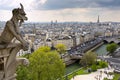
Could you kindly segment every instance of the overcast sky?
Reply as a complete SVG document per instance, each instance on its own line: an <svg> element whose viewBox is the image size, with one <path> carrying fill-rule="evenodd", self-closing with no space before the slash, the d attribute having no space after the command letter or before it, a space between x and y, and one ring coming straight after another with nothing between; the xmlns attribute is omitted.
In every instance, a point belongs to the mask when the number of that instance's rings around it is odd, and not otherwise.
<svg viewBox="0 0 120 80"><path fill-rule="evenodd" d="M115 21L120 22L120 0L0 0L0 21L6 21L10 19L12 14L11 11L12 9L20 7L19 3L22 3L24 5L25 11L27 15L28 19L28 21L37 22L50 22L51 20L55 21L56 19L58 22L71 21L88 22L96 22L97 20L97 16L100 15L100 21Z"/></svg>

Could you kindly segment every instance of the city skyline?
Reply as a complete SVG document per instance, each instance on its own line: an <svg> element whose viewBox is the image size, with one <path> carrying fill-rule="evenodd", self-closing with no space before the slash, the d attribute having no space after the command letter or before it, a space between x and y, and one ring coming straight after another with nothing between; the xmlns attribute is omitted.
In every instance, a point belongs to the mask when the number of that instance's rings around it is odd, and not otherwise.
<svg viewBox="0 0 120 80"><path fill-rule="evenodd" d="M100 21L104 22L105 21L110 21L119 22L120 20L119 16L120 12L120 4L119 6L120 1L118 0L73 0L63 0L65 1L57 0L31 0L27 1L23 0L0 0L0 21L5 21L9 20L12 15L11 11L13 8L17 8L20 7L19 3L22 3L24 6L28 19L28 21L33 22L51 22L51 20L55 21L56 20L59 22L72 22L70 21L79 22L96 22L97 20L98 15L100 15ZM11 1L11 5L10 3Z"/></svg>

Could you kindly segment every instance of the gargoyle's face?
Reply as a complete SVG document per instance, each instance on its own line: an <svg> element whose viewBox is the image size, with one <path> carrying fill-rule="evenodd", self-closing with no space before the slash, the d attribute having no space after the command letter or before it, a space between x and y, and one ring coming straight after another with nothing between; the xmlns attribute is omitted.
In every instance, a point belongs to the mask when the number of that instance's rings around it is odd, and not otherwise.
<svg viewBox="0 0 120 80"><path fill-rule="evenodd" d="M26 17L26 13L25 13L23 5L20 3L21 8L14 9L12 12L14 17L15 15L16 19L20 21L20 23L25 22L23 21L29 19Z"/></svg>
<svg viewBox="0 0 120 80"><path fill-rule="evenodd" d="M17 19L19 22L20 20L20 26L22 22L25 22L23 21L28 19L26 16L26 12L25 14L24 8L22 4L20 4L21 8L19 8L13 9L12 14L13 12L13 17Z"/></svg>
<svg viewBox="0 0 120 80"><path fill-rule="evenodd" d="M17 15L17 19L23 22L25 22L23 21L28 19L26 16L26 14L23 9L19 9L18 11L19 11Z"/></svg>

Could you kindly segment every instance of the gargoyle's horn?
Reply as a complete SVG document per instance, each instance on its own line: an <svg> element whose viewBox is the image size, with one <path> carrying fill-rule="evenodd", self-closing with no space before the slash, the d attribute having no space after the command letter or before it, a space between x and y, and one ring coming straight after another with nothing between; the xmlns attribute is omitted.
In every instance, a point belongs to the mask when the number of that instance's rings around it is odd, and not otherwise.
<svg viewBox="0 0 120 80"><path fill-rule="evenodd" d="M20 2L21 9L25 10L24 9L24 8L22 4Z"/></svg>

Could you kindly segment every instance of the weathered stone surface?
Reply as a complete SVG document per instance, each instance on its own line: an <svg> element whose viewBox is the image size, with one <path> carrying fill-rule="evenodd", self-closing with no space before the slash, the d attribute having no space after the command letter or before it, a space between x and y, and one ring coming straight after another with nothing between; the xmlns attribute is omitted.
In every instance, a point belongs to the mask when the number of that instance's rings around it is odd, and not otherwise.
<svg viewBox="0 0 120 80"><path fill-rule="evenodd" d="M27 17L25 16L26 14L24 11L23 5L21 4L20 3L21 7L22 8L19 8L13 9L12 14L13 12L13 15L11 19L12 20L7 21L6 26L5 24L5 28L2 33L0 37L0 80L16 80L16 74L15 74L17 66L21 64L26 65L30 62L25 58L16 58L16 56L20 49L27 50L28 48L28 44L22 37L19 30L19 26L23 23L21 22L24 22L24 20L27 20ZM17 44L17 43L12 42L13 38L15 38L19 41L21 42Z"/></svg>

